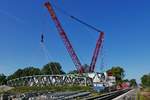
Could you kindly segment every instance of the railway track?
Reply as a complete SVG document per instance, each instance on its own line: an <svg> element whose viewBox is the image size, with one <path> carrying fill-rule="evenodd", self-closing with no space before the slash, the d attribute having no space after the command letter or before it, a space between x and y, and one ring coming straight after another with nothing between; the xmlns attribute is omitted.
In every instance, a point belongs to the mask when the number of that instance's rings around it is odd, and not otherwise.
<svg viewBox="0 0 150 100"><path fill-rule="evenodd" d="M112 100L114 98L127 92L132 89L124 89L126 90L121 90L113 92L107 93L102 95L91 97L84 98L81 100Z"/></svg>
<svg viewBox="0 0 150 100"><path fill-rule="evenodd" d="M8 97L16 97L16 99L22 99L24 98L34 100L38 99L39 100L79 100L77 99L82 100L112 100L114 98L118 97L118 96L123 94L129 91L131 89L125 89L127 90L122 90L111 92L96 96L92 96L92 93L90 92L82 91L66 92L51 92L45 93L47 92L43 93L34 93L20 94L20 97L19 95L15 96L11 95Z"/></svg>

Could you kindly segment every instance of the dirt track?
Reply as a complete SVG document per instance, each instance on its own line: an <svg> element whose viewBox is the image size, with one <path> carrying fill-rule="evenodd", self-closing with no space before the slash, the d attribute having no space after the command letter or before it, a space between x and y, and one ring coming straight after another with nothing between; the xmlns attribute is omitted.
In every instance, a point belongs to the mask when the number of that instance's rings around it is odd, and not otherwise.
<svg viewBox="0 0 150 100"><path fill-rule="evenodd" d="M0 92L5 92L12 89L14 87L5 86L7 85L4 85L0 86Z"/></svg>

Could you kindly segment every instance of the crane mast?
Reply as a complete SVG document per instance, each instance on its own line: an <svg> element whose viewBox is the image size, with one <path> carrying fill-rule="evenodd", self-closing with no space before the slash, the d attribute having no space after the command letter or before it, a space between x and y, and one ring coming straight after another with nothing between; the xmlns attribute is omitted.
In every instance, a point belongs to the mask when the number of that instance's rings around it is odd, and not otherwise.
<svg viewBox="0 0 150 100"><path fill-rule="evenodd" d="M75 66L80 74L82 74L84 71L84 69L83 69L81 64L72 46L64 30L61 25L61 24L58 19L50 3L51 2L46 2L45 5L49 12L51 17L54 22L59 33L63 41L65 46L66 46L68 52L71 57L72 60L75 65Z"/></svg>
<svg viewBox="0 0 150 100"><path fill-rule="evenodd" d="M99 37L96 44L95 51L94 49L92 60L90 65L89 72L94 72L95 68L95 67L99 53L104 39L104 32L100 32L99 35Z"/></svg>

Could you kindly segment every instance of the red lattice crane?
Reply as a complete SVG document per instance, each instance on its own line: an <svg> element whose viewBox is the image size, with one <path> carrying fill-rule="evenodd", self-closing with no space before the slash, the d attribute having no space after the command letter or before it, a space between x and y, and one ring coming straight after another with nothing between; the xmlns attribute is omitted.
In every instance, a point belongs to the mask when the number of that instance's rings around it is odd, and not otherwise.
<svg viewBox="0 0 150 100"><path fill-rule="evenodd" d="M94 72L96 63L98 58L98 56L102 48L104 37L104 32L103 32L100 30L91 25L90 25L85 22L84 22L76 17L69 15L70 17L71 18L76 21L94 30L98 32L99 32L99 36L97 42L96 41L96 46L94 50L91 62L89 69L90 74L92 72Z"/></svg>
<svg viewBox="0 0 150 100"><path fill-rule="evenodd" d="M63 41L65 46L66 46L68 52L71 57L71 58L77 69L80 74L81 74L85 71L84 70L79 60L79 59L76 54L67 36L64 30L61 25L61 24L58 19L50 3L51 2L46 2L45 5L49 12L51 17L54 22L59 33Z"/></svg>
<svg viewBox="0 0 150 100"><path fill-rule="evenodd" d="M92 60L90 65L89 72L94 72L96 63L97 61L98 56L100 52L101 47L102 49L102 45L104 38L104 32L100 32L99 35L99 37L96 44L95 51L94 49Z"/></svg>

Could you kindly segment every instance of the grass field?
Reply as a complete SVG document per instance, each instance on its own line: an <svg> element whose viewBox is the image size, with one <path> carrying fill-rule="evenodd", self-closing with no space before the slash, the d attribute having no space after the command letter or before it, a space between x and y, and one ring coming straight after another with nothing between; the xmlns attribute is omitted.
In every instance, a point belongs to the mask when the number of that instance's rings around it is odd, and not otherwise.
<svg viewBox="0 0 150 100"><path fill-rule="evenodd" d="M138 92L137 96L137 100L150 100L150 87L147 87L142 89Z"/></svg>
<svg viewBox="0 0 150 100"><path fill-rule="evenodd" d="M20 93L35 92L57 92L60 91L58 92L65 91L81 91L79 90L84 91L92 91L91 87L87 86L79 86L73 85L75 86L71 86L65 85L67 86L63 85L65 86L45 86L41 87L37 86L27 87L26 86L16 87L12 89L7 91L7 93L11 93L15 94Z"/></svg>

